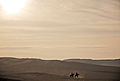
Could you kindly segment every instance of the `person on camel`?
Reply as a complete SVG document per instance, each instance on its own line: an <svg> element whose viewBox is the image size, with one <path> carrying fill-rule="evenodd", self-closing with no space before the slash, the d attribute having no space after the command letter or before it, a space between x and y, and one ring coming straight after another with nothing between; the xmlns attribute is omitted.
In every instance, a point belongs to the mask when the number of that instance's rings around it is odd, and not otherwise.
<svg viewBox="0 0 120 81"><path fill-rule="evenodd" d="M70 77L74 77L74 73L70 73Z"/></svg>
<svg viewBox="0 0 120 81"><path fill-rule="evenodd" d="M78 78L79 75L76 71L75 76L75 78Z"/></svg>

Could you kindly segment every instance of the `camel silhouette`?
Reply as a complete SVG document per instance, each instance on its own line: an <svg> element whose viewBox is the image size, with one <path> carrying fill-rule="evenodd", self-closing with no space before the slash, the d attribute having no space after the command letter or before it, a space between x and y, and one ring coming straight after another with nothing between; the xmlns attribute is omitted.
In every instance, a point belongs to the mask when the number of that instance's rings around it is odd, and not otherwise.
<svg viewBox="0 0 120 81"><path fill-rule="evenodd" d="M78 78L79 75L76 71L75 78Z"/></svg>
<svg viewBox="0 0 120 81"><path fill-rule="evenodd" d="M70 77L74 77L74 73L70 73Z"/></svg>

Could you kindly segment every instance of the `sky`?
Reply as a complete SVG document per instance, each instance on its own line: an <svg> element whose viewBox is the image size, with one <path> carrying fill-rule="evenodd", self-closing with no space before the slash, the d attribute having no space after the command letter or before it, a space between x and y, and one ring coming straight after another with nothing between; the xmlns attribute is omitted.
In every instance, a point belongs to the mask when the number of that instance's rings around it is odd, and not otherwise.
<svg viewBox="0 0 120 81"><path fill-rule="evenodd" d="M105 59L120 58L120 0L25 0L27 1L21 0L11 0L11 2L4 2L4 3L0 0L0 57L17 57L22 58L20 57L29 58L54 59L78 58L84 59L88 59L92 58L93 59ZM24 2L19 2L19 1L23 1Z"/></svg>

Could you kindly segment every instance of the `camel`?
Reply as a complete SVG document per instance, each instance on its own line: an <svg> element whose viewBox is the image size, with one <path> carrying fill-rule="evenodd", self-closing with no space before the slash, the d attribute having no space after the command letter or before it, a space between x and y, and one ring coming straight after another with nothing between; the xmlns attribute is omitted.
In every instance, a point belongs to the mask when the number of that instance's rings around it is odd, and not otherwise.
<svg viewBox="0 0 120 81"><path fill-rule="evenodd" d="M70 77L74 77L74 73L72 73L71 72Z"/></svg>
<svg viewBox="0 0 120 81"><path fill-rule="evenodd" d="M76 71L75 78L78 78L79 75Z"/></svg>

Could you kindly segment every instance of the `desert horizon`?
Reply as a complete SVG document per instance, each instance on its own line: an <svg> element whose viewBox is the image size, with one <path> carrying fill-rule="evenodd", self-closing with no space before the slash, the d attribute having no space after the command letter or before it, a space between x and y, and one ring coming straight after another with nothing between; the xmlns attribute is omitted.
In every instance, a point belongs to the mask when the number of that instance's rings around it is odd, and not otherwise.
<svg viewBox="0 0 120 81"><path fill-rule="evenodd" d="M120 0L0 0L0 81L120 81Z"/></svg>
<svg viewBox="0 0 120 81"><path fill-rule="evenodd" d="M83 60L119 60L120 58L81 58L75 57L71 58L73 57L69 58L63 58L61 59L57 58L59 59L55 58L46 58L34 57L20 57L8 56L0 56L0 58L12 58L25 59L35 59L48 60L62 60L60 61L70 59Z"/></svg>

